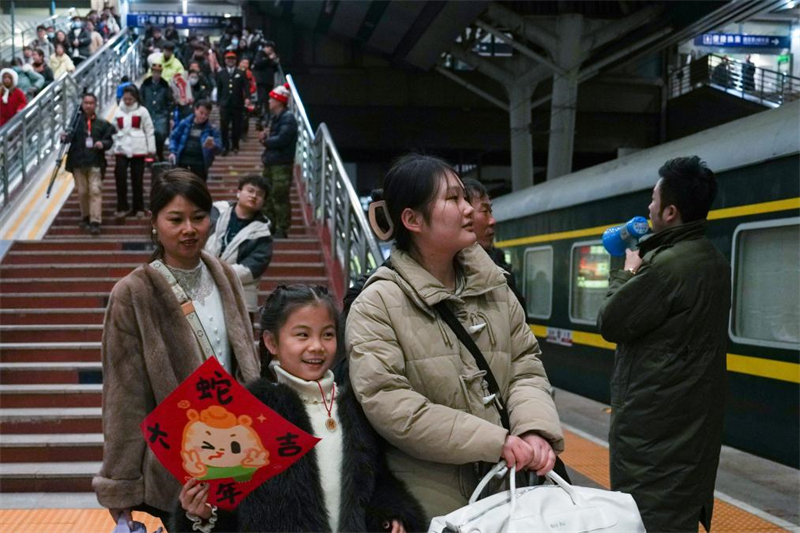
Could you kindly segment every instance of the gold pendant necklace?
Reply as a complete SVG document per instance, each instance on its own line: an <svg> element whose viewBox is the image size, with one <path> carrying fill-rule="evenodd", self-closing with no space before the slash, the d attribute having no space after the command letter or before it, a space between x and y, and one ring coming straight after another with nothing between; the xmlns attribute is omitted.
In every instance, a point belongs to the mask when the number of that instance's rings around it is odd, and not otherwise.
<svg viewBox="0 0 800 533"><path fill-rule="evenodd" d="M332 395L330 405L330 407L328 407L327 399L320 383L317 381L320 392L322 397L323 403L328 415L328 417L325 423L325 427L331 432L334 432L337 428L337 424L332 415L332 410L334 405L336 389L335 382L332 389Z"/></svg>

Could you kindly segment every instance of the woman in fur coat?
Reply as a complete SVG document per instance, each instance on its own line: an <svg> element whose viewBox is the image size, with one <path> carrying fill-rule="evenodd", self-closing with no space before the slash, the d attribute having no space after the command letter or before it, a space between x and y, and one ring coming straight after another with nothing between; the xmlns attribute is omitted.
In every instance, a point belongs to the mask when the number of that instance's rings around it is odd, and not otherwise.
<svg viewBox="0 0 800 533"><path fill-rule="evenodd" d="M180 483L164 468L149 448L139 429L142 420L209 357L216 357L222 366L242 383L252 382L260 376L260 365L253 342L252 326L237 275L228 265L202 251L209 232L212 200L204 181L185 169L175 169L166 173L153 184L150 200L152 215L150 232L157 246L152 263L141 266L117 283L112 291L105 316L102 342L104 451L102 468L92 481L99 503L109 509L115 523L122 514L131 522L131 510L144 511L168 523L181 489ZM174 281L193 306L207 342L201 347L197 335L182 311L181 301L170 284Z"/></svg>
<svg viewBox="0 0 800 533"><path fill-rule="evenodd" d="M274 357L269 367L276 381L258 380L249 390L262 402L304 431L321 439L313 449L282 473L266 481L241 502L234 512L225 512L207 504L209 485L192 479L183 488L171 532L323 532L388 532L423 531L428 528L421 507L402 483L389 472L383 453L382 443L370 426L349 387L338 387L329 369L337 353L339 313L325 288L298 285L289 287L280 286L270 296L261 314L263 350Z"/></svg>

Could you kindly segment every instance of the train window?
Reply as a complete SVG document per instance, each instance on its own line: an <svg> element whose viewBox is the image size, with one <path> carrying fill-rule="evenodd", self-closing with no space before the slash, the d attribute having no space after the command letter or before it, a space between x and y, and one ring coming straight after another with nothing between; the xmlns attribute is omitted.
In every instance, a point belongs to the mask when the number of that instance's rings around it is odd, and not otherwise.
<svg viewBox="0 0 800 533"><path fill-rule="evenodd" d="M800 240L800 217L743 224L737 227L733 239L733 299L730 336L738 342L763 346L797 348L800 341L800 249L797 244Z"/></svg>
<svg viewBox="0 0 800 533"><path fill-rule="evenodd" d="M569 310L570 318L574 323L596 324L598 312L609 286L609 275L611 267L611 257L599 241L575 243L572 248L571 257L570 288L570 301Z"/></svg>
<svg viewBox="0 0 800 533"><path fill-rule="evenodd" d="M553 267L553 249L549 246L525 249L524 258L524 292L528 316L545 319L550 318L552 307Z"/></svg>

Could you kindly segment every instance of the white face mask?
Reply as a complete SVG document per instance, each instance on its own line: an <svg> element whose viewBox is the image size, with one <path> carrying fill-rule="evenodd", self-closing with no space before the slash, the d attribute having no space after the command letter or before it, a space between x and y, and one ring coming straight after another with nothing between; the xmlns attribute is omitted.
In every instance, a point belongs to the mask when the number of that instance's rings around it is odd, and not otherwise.
<svg viewBox="0 0 800 533"><path fill-rule="evenodd" d="M191 84L194 85L198 83L199 81L199 77L195 76L190 76L189 79Z"/></svg>

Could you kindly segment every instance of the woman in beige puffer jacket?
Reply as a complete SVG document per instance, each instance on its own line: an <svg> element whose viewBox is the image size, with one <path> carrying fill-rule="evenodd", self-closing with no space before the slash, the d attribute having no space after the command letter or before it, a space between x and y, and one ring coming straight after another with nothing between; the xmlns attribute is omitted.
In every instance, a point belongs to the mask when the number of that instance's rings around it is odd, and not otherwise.
<svg viewBox="0 0 800 533"><path fill-rule="evenodd" d="M541 474L552 469L556 454L565 447L549 383L540 359L538 343L527 324L523 309L505 281L503 273L475 241L471 208L455 171L440 160L425 156L407 156L396 164L385 179L385 202L371 206L391 221L395 243L391 256L392 267L380 267L371 277L349 311L346 330L352 385L371 424L390 444L387 455L391 471L406 483L430 517L441 516L465 505L478 482L474 463L505 461ZM509 411L511 432L502 427L500 417L473 356L438 315L432 306L445 300L489 362Z"/></svg>

